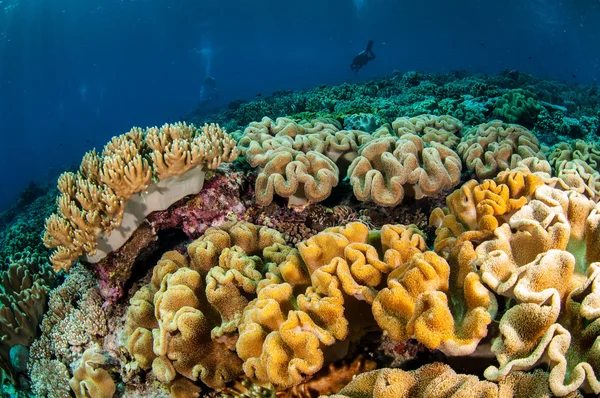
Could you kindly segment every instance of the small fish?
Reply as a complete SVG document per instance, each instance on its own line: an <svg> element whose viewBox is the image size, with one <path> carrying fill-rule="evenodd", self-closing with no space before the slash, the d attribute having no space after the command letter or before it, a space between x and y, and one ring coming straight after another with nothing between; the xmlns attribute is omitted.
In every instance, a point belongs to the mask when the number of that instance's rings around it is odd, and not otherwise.
<svg viewBox="0 0 600 398"><path fill-rule="evenodd" d="M533 58L530 56L527 58L531 60Z"/></svg>
<svg viewBox="0 0 600 398"><path fill-rule="evenodd" d="M263 94L259 93L255 95L255 98L262 97L262 95Z"/></svg>
<svg viewBox="0 0 600 398"><path fill-rule="evenodd" d="M479 43L481 44L479 45L484 46L484 43L482 42Z"/></svg>
<svg viewBox="0 0 600 398"><path fill-rule="evenodd" d="M573 76L571 77L576 78L576 75L574 74L571 75Z"/></svg>

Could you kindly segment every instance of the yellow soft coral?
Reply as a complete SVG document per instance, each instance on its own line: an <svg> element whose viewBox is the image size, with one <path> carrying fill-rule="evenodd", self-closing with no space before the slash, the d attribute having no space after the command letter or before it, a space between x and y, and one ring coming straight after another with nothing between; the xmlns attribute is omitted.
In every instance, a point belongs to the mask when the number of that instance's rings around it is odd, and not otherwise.
<svg viewBox="0 0 600 398"><path fill-rule="evenodd" d="M492 234L490 233L501 224L506 222L512 214L525 205L539 187L545 183L542 179L528 171L518 170L508 170L499 174L495 180L484 180L481 184L474 180L468 181L446 198L447 207L434 209L430 216L430 224L437 227L434 245L435 251L446 257L455 245L466 240L480 240Z"/></svg>
<svg viewBox="0 0 600 398"><path fill-rule="evenodd" d="M471 272L466 275L450 278L450 267L446 261L433 252L415 255L407 262L393 271L388 277L388 287L379 293L373 304L373 313L378 323L393 339L402 341L412 337L431 349L439 349L450 355L466 355L472 353L481 339L487 335L487 326L495 315L497 307L495 298L481 283L478 276ZM450 280L454 281L455 286L450 286ZM451 309L449 305L450 300L453 304Z"/></svg>
<svg viewBox="0 0 600 398"><path fill-rule="evenodd" d="M296 122L288 118L278 118L274 121L265 116L260 122L252 122L244 131L238 145L241 152L252 167L264 167L270 159L269 151L275 150L282 147L305 153L312 151L325 155L333 161L340 164L344 170L356 155L359 146L372 139L371 135L365 132L356 130L341 131L334 125L325 120L316 119L311 122Z"/></svg>
<svg viewBox="0 0 600 398"><path fill-rule="evenodd" d="M126 319L127 350L141 368L146 370L150 368L160 381L167 383L176 383L180 375L194 381L200 379L209 386L219 388L241 372L241 363L234 353L238 325L243 309L248 305L248 299L256 294L263 281L268 283L268 274L273 273L272 278L279 280L279 265L295 254L290 247L286 245L280 233L267 227L260 227L246 222L226 223L220 228L209 228L202 237L191 243L188 248L189 261L180 253L173 251L165 253L154 269L151 281L137 292L131 300Z"/></svg>
<svg viewBox="0 0 600 398"><path fill-rule="evenodd" d="M499 323L500 336L493 342L492 348L500 367L489 367L485 373L487 378L497 380L514 370L529 370L548 358L551 367L549 383L554 394L564 396L582 387L598 393L600 389L598 378L600 352L595 341L600 328L594 325L600 307L595 290L598 265L590 261L598 261L597 239L600 228L599 217L593 201L573 191L564 191L544 185L536 190L532 200L513 215L507 223L495 229L493 238L478 245L473 256L465 259L478 270L483 282L499 295L512 299L511 304Z"/></svg>
<svg viewBox="0 0 600 398"><path fill-rule="evenodd" d="M133 307L127 313L127 330L134 330L127 342L127 349L143 369L147 369L150 364L155 375L161 382L172 383L179 374L193 381L200 380L214 388L224 387L224 383L236 377L241 369L238 357L223 345L211 339L211 329L219 323L219 316L207 301L201 275L188 267L187 259L175 252L169 252L154 269L153 280L146 290L140 290L132 300ZM147 300L152 295L153 303Z"/></svg>
<svg viewBox="0 0 600 398"><path fill-rule="evenodd" d="M282 387L289 387L297 384L320 369L324 363L343 356L347 348L346 342L356 338L374 325L369 306L373 301L385 275L425 247L423 236L414 226L385 226L380 233L370 232L362 223L351 223L346 226L325 230L299 246L299 252L310 274L311 283L302 294L295 296L293 286L287 283L271 284L261 289L256 300L252 301L244 311L239 328L240 335L236 346L238 355L244 360L244 370L247 376L271 382ZM377 247L384 251L379 253Z"/></svg>
<svg viewBox="0 0 600 398"><path fill-rule="evenodd" d="M425 398L429 397L482 398L527 398L532 397L549 398L553 396L548 387L548 375L539 369L531 373L513 372L496 384L485 381L481 381L473 375L458 374L446 364L436 362L412 371L385 368L365 373L358 376L337 394L329 396L333 398L361 398L365 397L380 398ZM578 393L572 393L567 396L573 398L581 397Z"/></svg>

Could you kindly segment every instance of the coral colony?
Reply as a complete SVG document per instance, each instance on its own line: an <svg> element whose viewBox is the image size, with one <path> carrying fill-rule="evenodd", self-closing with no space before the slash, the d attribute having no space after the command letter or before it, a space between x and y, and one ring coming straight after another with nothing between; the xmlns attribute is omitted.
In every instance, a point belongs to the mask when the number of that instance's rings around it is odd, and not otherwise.
<svg viewBox="0 0 600 398"><path fill-rule="evenodd" d="M278 93L256 101L234 103L219 115L189 115L186 122L130 131L112 139L101 152L88 151L77 170L60 175L57 193L40 194L6 221L1 258L0 363L7 392L12 385L12 397L68 397L390 397L573 397L600 393L600 192L599 99L594 87L572 86L513 73L486 77L409 73L364 83Z"/></svg>

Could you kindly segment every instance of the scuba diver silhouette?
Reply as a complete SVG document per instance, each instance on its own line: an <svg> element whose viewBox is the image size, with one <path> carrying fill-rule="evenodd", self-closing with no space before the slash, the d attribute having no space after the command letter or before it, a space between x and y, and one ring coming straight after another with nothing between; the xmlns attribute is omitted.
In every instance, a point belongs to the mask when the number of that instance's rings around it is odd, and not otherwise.
<svg viewBox="0 0 600 398"><path fill-rule="evenodd" d="M376 57L372 50L372 47L374 43L373 40L369 40L366 49L355 56L350 66L351 70L357 72L369 62L375 59Z"/></svg>

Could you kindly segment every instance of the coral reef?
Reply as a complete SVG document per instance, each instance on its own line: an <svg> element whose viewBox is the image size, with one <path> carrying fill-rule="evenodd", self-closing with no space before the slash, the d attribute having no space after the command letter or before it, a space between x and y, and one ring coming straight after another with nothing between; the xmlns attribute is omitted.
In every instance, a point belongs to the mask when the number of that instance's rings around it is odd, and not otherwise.
<svg viewBox="0 0 600 398"><path fill-rule="evenodd" d="M249 205L244 199L247 182L243 172L237 171L230 166L225 167L209 172L201 192L180 201L178 205L162 211L156 211L149 215L132 236L121 248L112 252L93 267L98 278L102 295L108 303L114 304L123 297L125 287L136 268L142 268L146 259L152 252L160 247L159 234L174 230L182 230L189 238L199 238L210 226L219 226L238 216L241 218Z"/></svg>
<svg viewBox="0 0 600 398"><path fill-rule="evenodd" d="M244 371L248 377L255 377L282 387L291 387L298 384L306 377L315 374L327 362L344 356L349 342L357 339L374 325L369 306L377 294L377 288L387 274L412 256L425 248L425 242L419 231L413 226L384 226L382 230L369 233L368 227L361 223L354 222L345 226L327 229L297 246L301 258L291 257L280 267L283 279L290 282L267 285L258 292L258 297L245 308L239 328L239 338L236 344L237 353L244 361ZM293 291L304 292L296 295Z"/></svg>
<svg viewBox="0 0 600 398"><path fill-rule="evenodd" d="M111 140L100 153L88 151L78 168L61 175L55 208L50 204L53 191L34 186L24 192L17 206L0 215L0 367L4 370L3 393L16 397L336 397L439 396L515 397L600 395L600 149L597 146L600 102L595 88L539 79L511 69L496 76L474 76L461 70L447 74L408 72L356 84L322 86L302 92L281 91L251 102L237 101L219 115L193 115L195 125L218 122L235 133L230 136L215 123L196 128L191 123L132 130Z"/></svg>
<svg viewBox="0 0 600 398"><path fill-rule="evenodd" d="M99 294L98 285L93 273L79 265L72 268L68 277L63 284L55 288L49 293L48 310L44 316L40 325L42 333L31 345L29 362L28 366L30 373L32 389L36 396L69 397L69 392L64 388L69 385L71 364L78 360L86 349L95 348L108 333L108 320L106 314L102 308L102 299Z"/></svg>
<svg viewBox="0 0 600 398"><path fill-rule="evenodd" d="M369 372L358 376L338 393L330 396L332 398L360 398L366 396L375 398L392 397L457 397L505 398L512 397L519 398L532 397L550 397L551 393L547 387L547 377L541 370L529 375L518 371L496 384L486 381L480 381L477 377L472 375L458 374L447 365L439 363L433 363L422 367L414 371L408 371L397 369L382 369ZM574 398L580 395L569 393L569 397Z"/></svg>

